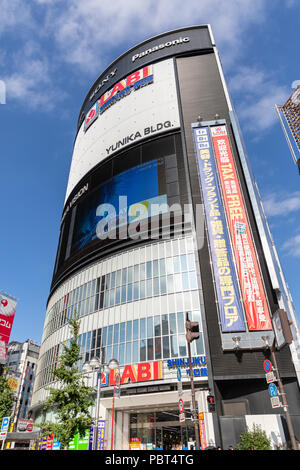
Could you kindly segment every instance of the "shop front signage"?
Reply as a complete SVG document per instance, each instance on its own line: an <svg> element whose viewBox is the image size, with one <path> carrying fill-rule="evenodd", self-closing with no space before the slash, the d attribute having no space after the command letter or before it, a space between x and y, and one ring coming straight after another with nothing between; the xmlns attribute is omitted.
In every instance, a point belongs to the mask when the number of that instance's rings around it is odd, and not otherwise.
<svg viewBox="0 0 300 470"><path fill-rule="evenodd" d="M152 362L147 362L131 365L126 365L120 374L120 385L131 383L136 383L145 382L162 379L163 376L162 371L162 361L154 361ZM105 385L112 386L116 385L116 370L111 370L107 380ZM103 386L105 375L103 373L101 380Z"/></svg>
<svg viewBox="0 0 300 470"><path fill-rule="evenodd" d="M202 366L206 366L206 356L196 356L191 358L191 363L193 367L193 377L207 377L207 367ZM177 378L178 376L178 371L182 369L186 369L186 373L188 377L190 376L189 361L189 357L181 358L167 360L167 368L170 369L177 368ZM180 378L182 375L180 371Z"/></svg>

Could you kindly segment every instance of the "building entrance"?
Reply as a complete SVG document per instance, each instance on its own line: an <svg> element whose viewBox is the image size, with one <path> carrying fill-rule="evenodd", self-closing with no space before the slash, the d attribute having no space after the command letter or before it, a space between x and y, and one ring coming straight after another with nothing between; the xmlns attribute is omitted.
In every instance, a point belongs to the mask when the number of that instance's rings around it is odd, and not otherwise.
<svg viewBox="0 0 300 470"><path fill-rule="evenodd" d="M195 441L194 425L189 418L183 423L179 423L179 415L177 410L154 411L153 412L133 413L130 416L130 447L135 449L148 450L154 449L165 450L174 450L189 449L191 442Z"/></svg>

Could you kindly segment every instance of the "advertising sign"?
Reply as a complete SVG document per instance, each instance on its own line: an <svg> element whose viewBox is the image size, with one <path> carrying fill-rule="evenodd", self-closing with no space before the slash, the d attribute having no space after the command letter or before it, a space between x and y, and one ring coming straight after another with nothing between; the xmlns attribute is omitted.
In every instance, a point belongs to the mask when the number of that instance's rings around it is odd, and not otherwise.
<svg viewBox="0 0 300 470"><path fill-rule="evenodd" d="M158 380L162 379L162 361L156 361L150 362L140 363L136 365L126 365L121 372L120 379L120 385L127 383L145 382L154 380ZM116 377L115 370L111 370L109 376L108 385L112 386L116 385Z"/></svg>
<svg viewBox="0 0 300 470"><path fill-rule="evenodd" d="M205 427L204 414L205 413L201 412L198 414L199 424L200 440L201 450L204 450L207 446L206 430Z"/></svg>
<svg viewBox="0 0 300 470"><path fill-rule="evenodd" d="M75 142L66 196L66 200L73 189L85 174L107 157L143 139L180 127L178 103L173 60L167 60L143 68L129 75L123 80L113 85L111 89L103 95L99 103L98 117L96 118L97 109L92 117L93 121L87 130L84 122L80 128Z"/></svg>
<svg viewBox="0 0 300 470"><path fill-rule="evenodd" d="M202 189L210 248L218 302L220 319L223 332L245 331L245 326L235 270L233 264L228 232L217 177L217 172L209 135L208 128L204 127L199 129L194 129L194 137L198 160L198 165Z"/></svg>
<svg viewBox="0 0 300 470"><path fill-rule="evenodd" d="M272 319L273 328L275 335L276 341L276 345L277 349L280 349L286 345L291 343L293 339L291 330L288 318L286 313L283 309L279 309L273 314Z"/></svg>
<svg viewBox="0 0 300 470"><path fill-rule="evenodd" d="M14 298L4 293L0 293L0 344L3 344L8 345L12 327L16 310L17 302ZM1 358L4 353L2 346L1 353ZM6 356L6 350L5 352L5 358Z"/></svg>
<svg viewBox="0 0 300 470"><path fill-rule="evenodd" d="M237 267L244 306L249 330L272 330L272 325L270 317L269 309L254 245L241 188L227 132L226 125L211 127L212 138L223 196L235 259Z"/></svg>
<svg viewBox="0 0 300 470"><path fill-rule="evenodd" d="M137 437L134 437L130 438L129 446L130 450L140 450L141 448L141 438Z"/></svg>
<svg viewBox="0 0 300 470"><path fill-rule="evenodd" d="M99 420L98 423L98 431L97 446L97 450L104 450L105 438L105 420Z"/></svg>

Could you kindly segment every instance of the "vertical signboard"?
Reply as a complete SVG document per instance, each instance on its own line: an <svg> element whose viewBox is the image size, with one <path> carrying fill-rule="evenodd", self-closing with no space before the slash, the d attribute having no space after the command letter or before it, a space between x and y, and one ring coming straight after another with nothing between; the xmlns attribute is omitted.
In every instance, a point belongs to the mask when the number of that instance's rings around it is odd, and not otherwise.
<svg viewBox="0 0 300 470"><path fill-rule="evenodd" d="M211 133L222 191L227 217L240 284L245 311L248 324L249 330L271 330L272 327L268 305L256 254L241 188L239 181L226 127L225 125L211 127Z"/></svg>
<svg viewBox="0 0 300 470"><path fill-rule="evenodd" d="M4 293L0 293L0 345L2 345L1 352L1 357L6 356L6 351L3 350L4 344L7 346L8 345L10 336L15 314L17 303L16 299Z"/></svg>
<svg viewBox="0 0 300 470"><path fill-rule="evenodd" d="M199 424L200 440L201 446L201 450L204 450L207 446L206 431L205 427L204 414L205 413L201 412L198 414Z"/></svg>
<svg viewBox="0 0 300 470"><path fill-rule="evenodd" d="M99 420L98 423L98 431L97 446L97 450L104 450L105 438L105 420Z"/></svg>
<svg viewBox="0 0 300 470"><path fill-rule="evenodd" d="M208 127L198 128L193 130L203 197L212 262L213 271L214 275L222 332L245 331L245 327L242 307L233 263L230 243L218 181L215 161L212 149Z"/></svg>

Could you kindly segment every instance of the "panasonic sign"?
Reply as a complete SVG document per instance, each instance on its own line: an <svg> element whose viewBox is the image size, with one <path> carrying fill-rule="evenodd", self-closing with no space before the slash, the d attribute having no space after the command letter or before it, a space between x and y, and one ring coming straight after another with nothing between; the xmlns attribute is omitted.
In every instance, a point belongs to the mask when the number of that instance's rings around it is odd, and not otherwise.
<svg viewBox="0 0 300 470"><path fill-rule="evenodd" d="M190 37L183 37L185 38L179 37L181 38L177 39L155 46L144 51L138 54L133 55L132 58L132 62L135 62L136 60L141 58L147 55L165 48L168 47L178 44L182 44L190 41Z"/></svg>

